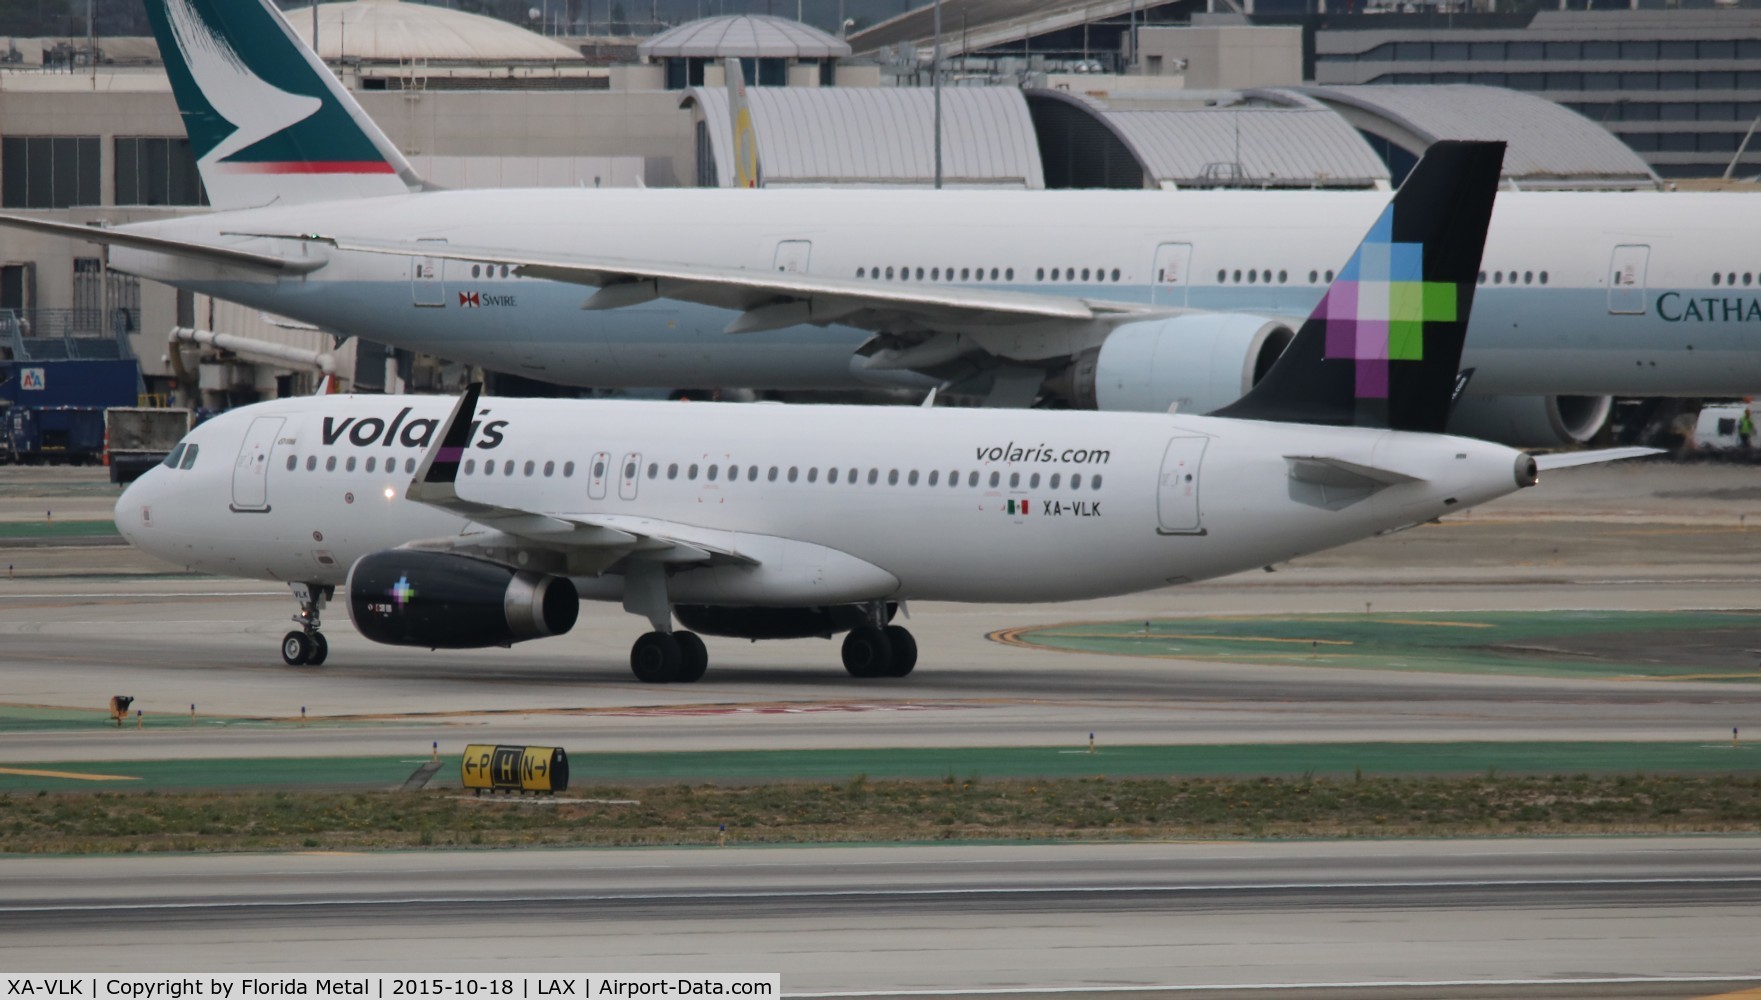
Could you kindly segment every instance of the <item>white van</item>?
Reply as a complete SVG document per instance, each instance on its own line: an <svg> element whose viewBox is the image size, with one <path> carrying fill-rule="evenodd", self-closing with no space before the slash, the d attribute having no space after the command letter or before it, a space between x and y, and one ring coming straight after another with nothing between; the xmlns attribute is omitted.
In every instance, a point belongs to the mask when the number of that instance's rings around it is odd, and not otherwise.
<svg viewBox="0 0 1761 1000"><path fill-rule="evenodd" d="M1738 426L1745 410L1750 409L1749 404L1738 403L1705 406L1700 411L1693 438L1694 445L1698 450L1713 451L1742 449L1743 444L1738 434ZM1755 435L1751 435L1751 444L1760 444Z"/></svg>

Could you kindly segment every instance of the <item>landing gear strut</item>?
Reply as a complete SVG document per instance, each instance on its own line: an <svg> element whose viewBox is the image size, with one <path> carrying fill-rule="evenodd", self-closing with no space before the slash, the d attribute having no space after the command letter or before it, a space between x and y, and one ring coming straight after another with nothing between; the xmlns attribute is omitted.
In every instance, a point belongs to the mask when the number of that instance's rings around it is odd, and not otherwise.
<svg viewBox="0 0 1761 1000"><path fill-rule="evenodd" d="M328 643L321 631L321 610L334 594L334 588L329 585L294 583L289 585L301 609L292 619L301 628L286 633L281 644L281 651L284 661L291 666L319 666L327 659Z"/></svg>
<svg viewBox="0 0 1761 1000"><path fill-rule="evenodd" d="M631 668L636 678L643 683L689 683L698 681L704 676L708 665L707 651L701 638L693 632L672 629L672 608L667 594L665 569L660 563L646 560L635 560L625 570L624 606L627 611L647 617L655 630L637 639L631 651Z"/></svg>

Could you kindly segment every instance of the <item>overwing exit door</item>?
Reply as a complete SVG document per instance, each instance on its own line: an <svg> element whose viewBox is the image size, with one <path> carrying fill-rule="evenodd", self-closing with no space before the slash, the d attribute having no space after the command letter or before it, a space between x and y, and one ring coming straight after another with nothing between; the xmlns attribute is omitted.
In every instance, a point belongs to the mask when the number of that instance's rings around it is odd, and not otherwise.
<svg viewBox="0 0 1761 1000"><path fill-rule="evenodd" d="M804 240L789 240L778 242L774 259L774 269L778 272L793 274L807 274L809 266L812 242Z"/></svg>

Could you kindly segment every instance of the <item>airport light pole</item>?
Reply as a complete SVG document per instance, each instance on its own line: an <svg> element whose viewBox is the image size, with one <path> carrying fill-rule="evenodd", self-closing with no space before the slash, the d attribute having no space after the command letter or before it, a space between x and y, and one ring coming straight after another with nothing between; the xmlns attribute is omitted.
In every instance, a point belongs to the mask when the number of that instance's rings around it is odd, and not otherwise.
<svg viewBox="0 0 1761 1000"><path fill-rule="evenodd" d="M934 0L934 44L932 58L932 83L934 110L934 188L940 190L943 185L941 77L942 43L941 0Z"/></svg>

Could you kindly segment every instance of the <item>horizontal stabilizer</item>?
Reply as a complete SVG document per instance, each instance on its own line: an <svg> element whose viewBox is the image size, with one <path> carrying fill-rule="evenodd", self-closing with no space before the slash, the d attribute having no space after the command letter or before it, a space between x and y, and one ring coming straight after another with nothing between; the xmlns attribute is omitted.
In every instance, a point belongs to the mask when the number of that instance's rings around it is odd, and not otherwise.
<svg viewBox="0 0 1761 1000"><path fill-rule="evenodd" d="M51 234L108 246L113 245L230 266L241 267L279 274L300 274L316 270L326 262L321 259L291 258L105 228L4 214L0 214L0 226Z"/></svg>
<svg viewBox="0 0 1761 1000"><path fill-rule="evenodd" d="M1662 449L1642 447L1621 447L1606 449L1546 454L1534 456L1538 470L1543 471L1609 462L1664 453Z"/></svg>
<svg viewBox="0 0 1761 1000"><path fill-rule="evenodd" d="M1391 470L1365 465L1336 458L1317 456L1285 456L1293 480L1326 487L1375 490L1402 483L1419 482L1419 478Z"/></svg>

